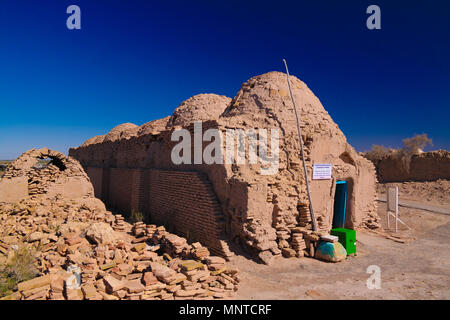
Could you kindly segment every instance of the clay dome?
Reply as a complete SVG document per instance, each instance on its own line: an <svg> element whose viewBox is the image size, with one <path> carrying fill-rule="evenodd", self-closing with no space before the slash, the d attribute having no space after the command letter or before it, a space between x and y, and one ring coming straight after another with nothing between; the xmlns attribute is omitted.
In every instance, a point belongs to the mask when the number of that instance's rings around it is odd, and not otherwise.
<svg viewBox="0 0 450 320"><path fill-rule="evenodd" d="M296 120L287 82L286 75L280 72L269 72L252 78L242 84L241 88L230 104L220 117L220 120L231 125L242 126L248 126L256 128L281 127L284 132L291 132L296 130ZM305 133L310 132L328 131L331 129L334 134L341 134L336 132L337 126L333 121L318 99L305 83L294 76L290 76L292 90L297 106L302 123L305 127Z"/></svg>
<svg viewBox="0 0 450 320"><path fill-rule="evenodd" d="M138 132L136 133L140 136L141 135L150 134L156 132L160 132L164 130L165 130L167 124L171 116L167 116L167 117L160 119L154 120L146 123L140 126Z"/></svg>
<svg viewBox="0 0 450 320"><path fill-rule="evenodd" d="M129 138L133 136L136 136L139 129L140 128L136 125L131 123L124 123L115 127L105 136L104 141L115 141L117 140Z"/></svg>
<svg viewBox="0 0 450 320"><path fill-rule="evenodd" d="M102 143L104 140L105 135L97 135L99 136L95 136L85 141L82 145L83 146L87 146L93 144Z"/></svg>
<svg viewBox="0 0 450 320"><path fill-rule="evenodd" d="M218 119L219 117L230 103L231 99L225 96L213 94L199 94L188 99L181 103L175 110L169 120L167 128L174 126L184 126L196 121L205 121Z"/></svg>

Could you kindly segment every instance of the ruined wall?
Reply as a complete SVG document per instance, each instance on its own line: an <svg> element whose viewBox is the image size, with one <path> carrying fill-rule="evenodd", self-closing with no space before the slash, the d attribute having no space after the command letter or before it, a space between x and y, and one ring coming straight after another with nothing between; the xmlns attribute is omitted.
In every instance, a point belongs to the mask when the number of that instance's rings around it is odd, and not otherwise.
<svg viewBox="0 0 450 320"><path fill-rule="evenodd" d="M73 199L94 197L94 190L89 178L78 161L59 152L44 148L40 149L32 149L25 152L15 160L8 165L0 180L0 202L14 202L30 195L34 195L45 194L50 197L57 195L68 198ZM39 164L38 160L46 159L49 158L50 162L46 165Z"/></svg>
<svg viewBox="0 0 450 320"><path fill-rule="evenodd" d="M404 159L397 156L391 156L380 160L377 164L377 177L380 182L420 181L432 181L440 179L450 179L450 152L442 150L438 151L428 152L412 156L408 164Z"/></svg>
<svg viewBox="0 0 450 320"><path fill-rule="evenodd" d="M186 101L181 105L186 114L177 109L167 123L165 130L149 132L127 126L137 133L122 139L97 143L92 142L81 147L71 149L69 153L85 167L121 168L128 169L153 169L177 171L192 171L202 173L208 178L222 210L227 240L235 242L254 255L278 255L281 248L290 247L291 230L297 226L310 227L309 213L298 207L307 208L308 202L293 107L290 99L285 75L278 72L271 72L251 79L242 85L240 90L232 100L205 95L200 95ZM336 180L347 180L349 184L349 201L346 227L355 228L362 226L368 221L376 221L376 178L373 164L361 156L348 144L344 135L323 107L318 99L304 83L295 77L291 76L294 97L297 102L302 123L302 136L305 146L305 159L311 180L313 163L329 163L333 165L332 180L311 181L313 205L321 231L327 232L331 228ZM247 155L245 164L174 164L171 159L172 147L178 143L170 140L175 129L184 128L193 133L193 119L202 119L202 134L211 127L220 130L224 136L227 129L243 130L254 129L279 130L279 168L272 175L261 175L262 163L249 164ZM179 195L181 201L191 203L184 197L190 193L190 185L171 187L156 197L164 199ZM211 115L216 118L205 121L208 107L215 108ZM196 224L203 227L202 219L195 219ZM201 108L190 104L204 104ZM222 113L217 113L217 108L223 108ZM183 215L181 207L176 211ZM203 152L208 143L203 143Z"/></svg>

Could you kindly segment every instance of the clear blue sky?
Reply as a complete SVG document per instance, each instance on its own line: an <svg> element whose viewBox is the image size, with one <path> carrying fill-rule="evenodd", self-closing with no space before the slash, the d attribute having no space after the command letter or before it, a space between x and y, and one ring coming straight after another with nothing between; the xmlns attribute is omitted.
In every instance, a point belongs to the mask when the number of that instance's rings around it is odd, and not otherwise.
<svg viewBox="0 0 450 320"><path fill-rule="evenodd" d="M66 153L69 147L78 146L89 137L107 133L113 126L126 122L140 124L169 115L184 100L197 93L216 93L233 97L242 83L253 76L274 70L283 71L282 58L286 58L292 73L307 83L346 135L350 143L359 151L367 150L374 144L399 147L403 138L426 132L434 140L435 148L450 148L449 112L450 94L450 1L254 1L173 1L13 0L1 0L0 5L0 159L12 159L31 147L49 147ZM371 31L366 28L366 7L377 3L381 8L382 30ZM81 30L67 30L66 25L66 9L71 3L81 7Z"/></svg>

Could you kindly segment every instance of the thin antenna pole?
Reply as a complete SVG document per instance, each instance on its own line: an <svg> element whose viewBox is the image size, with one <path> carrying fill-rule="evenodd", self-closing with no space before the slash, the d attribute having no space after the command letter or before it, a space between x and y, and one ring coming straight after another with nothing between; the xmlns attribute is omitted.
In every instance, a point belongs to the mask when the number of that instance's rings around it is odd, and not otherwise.
<svg viewBox="0 0 450 320"><path fill-rule="evenodd" d="M293 95L291 88L288 68L287 63L285 59L283 59L283 60L286 70L287 81L290 94L293 105L297 123L297 127L299 139L301 154L303 165L307 192L309 203L310 216L311 216L313 232L317 230L317 226L313 209L312 203L309 186L308 174L305 161L304 154L302 137L301 133L300 122L297 110L297 108Z"/></svg>

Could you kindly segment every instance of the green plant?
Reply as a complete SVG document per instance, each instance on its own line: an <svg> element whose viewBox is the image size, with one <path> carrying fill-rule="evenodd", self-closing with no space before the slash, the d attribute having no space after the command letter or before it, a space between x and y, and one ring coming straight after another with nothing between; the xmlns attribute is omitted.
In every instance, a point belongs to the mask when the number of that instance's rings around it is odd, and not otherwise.
<svg viewBox="0 0 450 320"><path fill-rule="evenodd" d="M7 262L5 266L0 267L0 297L2 297L12 293L13 291L17 290L17 284L23 281L29 280L37 276L39 273L35 265L36 259L32 250L31 250L25 246L21 246L14 254L11 259Z"/></svg>
<svg viewBox="0 0 450 320"><path fill-rule="evenodd" d="M144 221L144 214L140 211L139 211L132 209L131 213L130 218L129 217L131 223L141 222Z"/></svg>

